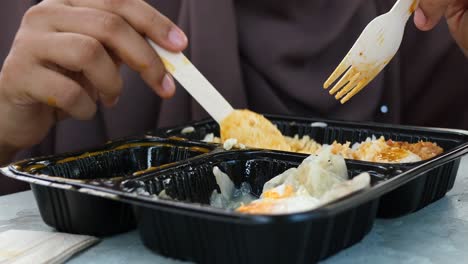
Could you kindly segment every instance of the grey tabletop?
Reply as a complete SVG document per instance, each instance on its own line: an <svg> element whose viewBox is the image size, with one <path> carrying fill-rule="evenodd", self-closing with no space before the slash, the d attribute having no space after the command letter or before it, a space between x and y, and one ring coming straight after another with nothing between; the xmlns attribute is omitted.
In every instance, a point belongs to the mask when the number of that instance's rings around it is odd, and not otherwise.
<svg viewBox="0 0 468 264"><path fill-rule="evenodd" d="M359 243L324 261L323 263L377 263L381 264L394 263L468 263L468 157L463 157L454 187L444 198L417 212L406 216L394 219L377 219L371 232ZM73 264L86 263L185 263L162 257L145 248L139 238L137 231L127 233L103 239L99 244L73 257L69 262ZM32 193L28 191L21 193L0 197L0 232L12 229L53 231L50 227L46 226L41 219Z"/></svg>

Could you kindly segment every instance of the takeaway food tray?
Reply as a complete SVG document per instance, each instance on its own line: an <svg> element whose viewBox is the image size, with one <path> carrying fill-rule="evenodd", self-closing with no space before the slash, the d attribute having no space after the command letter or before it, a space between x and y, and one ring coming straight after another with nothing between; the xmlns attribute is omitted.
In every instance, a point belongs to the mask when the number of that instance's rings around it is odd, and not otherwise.
<svg viewBox="0 0 468 264"><path fill-rule="evenodd" d="M442 197L453 185L461 156L468 152L468 137L465 133L451 132L445 130L320 120L267 116L287 135L310 135L320 143L350 140L355 141L362 140L371 135L413 142L419 140L435 141L445 149L444 153L429 160L408 164L379 164L359 161L347 160L348 171L351 177L363 171L369 171L372 179L370 188L315 210L301 213L278 215L247 215L210 207L207 203L211 192L217 188L212 171L213 166L218 166L229 175L237 186L244 180L250 183L253 194L259 194L264 182L291 167L298 166L307 155L293 153L254 149L226 151L219 145L200 142L206 133L217 132L215 122L209 120L171 129L164 129L143 137L122 139L91 150L26 160L1 169L7 176L30 182L42 216L45 222L61 231L102 236L119 233L132 228L137 222L143 242L146 246L166 256L203 263L309 263L323 259L361 240L370 230L377 214L387 217L396 216L416 210ZM155 196L163 190L174 199L162 199ZM188 126L194 126L194 132L181 135L181 130Z"/></svg>

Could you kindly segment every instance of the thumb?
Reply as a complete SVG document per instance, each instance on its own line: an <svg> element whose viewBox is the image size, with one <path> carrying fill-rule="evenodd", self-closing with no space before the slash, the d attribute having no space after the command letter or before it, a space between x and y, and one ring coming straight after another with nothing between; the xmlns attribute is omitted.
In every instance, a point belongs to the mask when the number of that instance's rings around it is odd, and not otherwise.
<svg viewBox="0 0 468 264"><path fill-rule="evenodd" d="M452 0L421 0L418 8L415 12L414 18L414 22L417 28L424 31L430 30L436 26L441 19Z"/></svg>

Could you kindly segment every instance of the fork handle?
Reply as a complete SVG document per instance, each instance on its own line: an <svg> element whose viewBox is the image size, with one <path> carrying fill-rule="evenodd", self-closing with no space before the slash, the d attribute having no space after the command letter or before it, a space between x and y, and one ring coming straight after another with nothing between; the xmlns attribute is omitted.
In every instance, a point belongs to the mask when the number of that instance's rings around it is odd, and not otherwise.
<svg viewBox="0 0 468 264"><path fill-rule="evenodd" d="M398 0L394 5L390 12L404 19L405 24L406 22L412 14L417 8L419 4L419 0Z"/></svg>
<svg viewBox="0 0 468 264"><path fill-rule="evenodd" d="M229 103L198 70L181 52L176 53L170 52L156 44L151 39L147 38L147 41L160 57L167 70L182 86L208 113L213 119L219 123L227 116L235 110L233 108Z"/></svg>

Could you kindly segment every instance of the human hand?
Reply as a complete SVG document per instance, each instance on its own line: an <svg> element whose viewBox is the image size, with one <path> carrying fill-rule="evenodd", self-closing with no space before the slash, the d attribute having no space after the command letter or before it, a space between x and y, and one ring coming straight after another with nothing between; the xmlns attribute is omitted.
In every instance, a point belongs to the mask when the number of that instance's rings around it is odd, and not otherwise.
<svg viewBox="0 0 468 264"><path fill-rule="evenodd" d="M425 31L430 30L436 26L444 15L446 19L449 29L453 37L464 53L468 58L468 0L421 0L419 4L419 8L415 11L414 20L415 23L418 28Z"/></svg>
<svg viewBox="0 0 468 264"><path fill-rule="evenodd" d="M164 48L176 52L183 50L187 44L187 39L183 32L168 19L142 0L45 0L40 4L32 7L24 16L10 52L0 73L0 151L25 148L39 143L57 120L67 116L82 120L92 118L96 111L96 103L99 99L106 107L116 104L122 88L122 78L119 72L120 62L126 63L129 67L138 72L148 85L160 96L164 98L171 97L175 90L174 80L167 74L158 56L143 37L147 36Z"/></svg>

